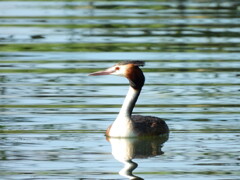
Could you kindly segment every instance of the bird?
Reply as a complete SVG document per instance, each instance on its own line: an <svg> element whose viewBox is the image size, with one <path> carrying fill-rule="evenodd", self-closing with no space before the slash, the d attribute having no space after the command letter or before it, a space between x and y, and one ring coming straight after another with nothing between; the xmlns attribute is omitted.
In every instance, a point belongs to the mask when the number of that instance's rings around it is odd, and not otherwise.
<svg viewBox="0 0 240 180"><path fill-rule="evenodd" d="M169 133L169 129L168 126L164 120L160 118L152 116L132 115L133 110L141 91L145 81L145 77L142 70L141 71L140 66L144 66L146 62L138 60L133 61L122 61L105 70L94 72L89 74L89 76L109 75L113 75L125 77L129 80L129 89L127 94L124 100L118 115L114 122L107 128L105 135L108 137L124 138L135 137L147 137L164 135Z"/></svg>

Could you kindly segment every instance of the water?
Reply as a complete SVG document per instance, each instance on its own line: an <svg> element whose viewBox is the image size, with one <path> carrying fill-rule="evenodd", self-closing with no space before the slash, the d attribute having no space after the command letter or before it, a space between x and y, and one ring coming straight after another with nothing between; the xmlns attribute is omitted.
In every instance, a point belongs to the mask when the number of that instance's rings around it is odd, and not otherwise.
<svg viewBox="0 0 240 180"><path fill-rule="evenodd" d="M220 1L191 0L161 1L73 1L0 1L0 8L0 91L1 95L0 128L1 147L0 158L0 179L127 179L129 175L146 179L182 179L237 180L240 176L240 146L239 142L240 138L240 99L239 95L240 89L240 4L235 0ZM161 145L167 139L153 140L105 140L104 131L115 118L128 88L128 81L120 77L105 76L90 77L86 74L111 66L121 60L145 60L147 65L143 68L146 78L146 83L134 112L138 114L159 116L166 119L171 131L168 141Z"/></svg>

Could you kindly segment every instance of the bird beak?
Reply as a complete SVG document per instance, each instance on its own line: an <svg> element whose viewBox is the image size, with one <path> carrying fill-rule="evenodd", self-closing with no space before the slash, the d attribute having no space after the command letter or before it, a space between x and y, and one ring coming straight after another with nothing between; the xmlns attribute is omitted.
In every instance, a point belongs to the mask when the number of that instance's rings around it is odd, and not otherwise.
<svg viewBox="0 0 240 180"><path fill-rule="evenodd" d="M90 73L89 76L93 76L104 75L109 75L113 73L114 71L115 73L115 69L111 68L109 68L107 69L102 71L98 71L93 73Z"/></svg>

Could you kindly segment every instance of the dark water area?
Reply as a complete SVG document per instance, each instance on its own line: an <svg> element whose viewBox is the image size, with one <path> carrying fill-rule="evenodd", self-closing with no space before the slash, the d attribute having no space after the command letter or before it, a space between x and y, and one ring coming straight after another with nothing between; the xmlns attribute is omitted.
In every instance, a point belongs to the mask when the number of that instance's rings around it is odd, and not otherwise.
<svg viewBox="0 0 240 180"><path fill-rule="evenodd" d="M221 0L209 1L205 0L143 1L126 0L120 1L75 1L49 1L39 0L13 1L0 1L0 171L0 179L135 179L154 179L237 180L240 176L240 9L240 2L233 0ZM91 77L89 73L109 67L122 60L142 60L147 63L143 70L147 79L134 111L135 114L150 115L165 118L171 132L168 141L165 136L158 139L106 139L104 135L105 130L116 118L128 88L128 81L122 77L108 76Z"/></svg>

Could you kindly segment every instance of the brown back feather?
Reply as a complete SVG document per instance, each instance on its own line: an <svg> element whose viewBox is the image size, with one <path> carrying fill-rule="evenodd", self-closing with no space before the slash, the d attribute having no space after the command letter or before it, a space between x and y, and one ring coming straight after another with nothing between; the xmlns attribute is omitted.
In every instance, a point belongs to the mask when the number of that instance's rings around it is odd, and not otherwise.
<svg viewBox="0 0 240 180"><path fill-rule="evenodd" d="M140 136L156 136L165 134L169 133L169 129L167 125L164 120L156 117L148 116L134 115L131 117L134 122L134 129L136 133Z"/></svg>

